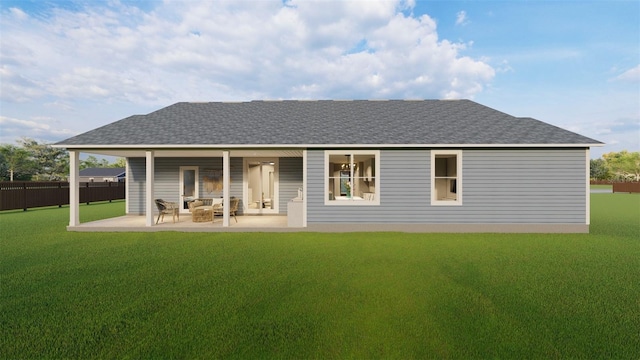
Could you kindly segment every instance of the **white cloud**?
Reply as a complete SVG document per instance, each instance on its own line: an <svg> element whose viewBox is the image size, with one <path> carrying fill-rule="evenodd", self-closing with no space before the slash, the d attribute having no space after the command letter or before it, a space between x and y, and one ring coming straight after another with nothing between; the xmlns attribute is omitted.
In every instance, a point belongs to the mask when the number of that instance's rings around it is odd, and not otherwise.
<svg viewBox="0 0 640 360"><path fill-rule="evenodd" d="M7 101L40 101L66 103L72 100L114 101L163 105L182 100L196 101L239 100L258 98L394 98L417 97L421 98L472 97L483 89L495 77L495 70L484 61L460 55L466 45L438 39L435 21L426 15L416 17L402 13L415 4L411 1L332 2L330 6L325 2L295 0L283 3L275 0L255 2L166 2L147 12L115 2L107 5L90 3L80 12L57 9L48 17L31 17L18 9L2 13L3 31L2 68L2 100Z"/></svg>
<svg viewBox="0 0 640 360"><path fill-rule="evenodd" d="M28 16L25 12L18 8L13 7L9 9L9 11L13 17L19 20L23 20L27 18Z"/></svg>
<svg viewBox="0 0 640 360"><path fill-rule="evenodd" d="M0 99L16 102L26 102L33 98L43 96L45 93L41 87L37 82L17 73L8 66L2 66L0 69Z"/></svg>
<svg viewBox="0 0 640 360"><path fill-rule="evenodd" d="M457 25L461 25L463 26L468 24L469 22L466 11L459 11L456 16L456 20L455 24Z"/></svg>
<svg viewBox="0 0 640 360"><path fill-rule="evenodd" d="M50 139L59 139L72 136L74 132L68 129L61 129L57 127L53 119L44 117L36 118L29 120L19 119L2 116L0 116L0 127L2 128L2 132L0 136L0 143L13 143L15 140L25 136L28 137L49 142Z"/></svg>
<svg viewBox="0 0 640 360"><path fill-rule="evenodd" d="M505 73L514 72L514 70L511 66L509 62L506 60L504 60L497 65L496 66L496 72L501 73Z"/></svg>
<svg viewBox="0 0 640 360"><path fill-rule="evenodd" d="M608 152L625 150L632 151L640 151L640 117L613 116L613 118L609 118L601 114L597 114L591 119L580 118L580 121L564 124L562 127L568 130L576 132L593 138L604 143L603 147L595 147L591 149L591 157L596 158L601 157L601 155Z"/></svg>
<svg viewBox="0 0 640 360"><path fill-rule="evenodd" d="M472 98L488 86L496 74L486 59L468 57L461 53L472 43L457 43L439 38L435 21L427 15L412 16L413 1L332 2L295 0L287 2L273 0L254 2L199 2L193 1L156 3L153 10L145 11L115 2L102 3L88 2L78 10L55 9L46 14L34 15L18 9L0 12L3 33L0 59L1 143L10 143L23 136L54 142L133 114L143 114L179 101L218 101L264 99L297 99L448 98Z"/></svg>
<svg viewBox="0 0 640 360"><path fill-rule="evenodd" d="M635 67L630 69L612 79L616 81L630 82L635 83L640 82L640 64Z"/></svg>

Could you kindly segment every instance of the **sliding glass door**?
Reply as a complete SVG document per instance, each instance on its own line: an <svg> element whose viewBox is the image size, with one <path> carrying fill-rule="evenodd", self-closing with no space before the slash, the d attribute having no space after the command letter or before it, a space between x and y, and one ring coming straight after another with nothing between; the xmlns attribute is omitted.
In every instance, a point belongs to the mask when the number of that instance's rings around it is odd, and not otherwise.
<svg viewBox="0 0 640 360"><path fill-rule="evenodd" d="M251 214L271 213L270 214L278 213L278 158L256 158L254 159L245 159L244 164L244 198L245 212Z"/></svg>

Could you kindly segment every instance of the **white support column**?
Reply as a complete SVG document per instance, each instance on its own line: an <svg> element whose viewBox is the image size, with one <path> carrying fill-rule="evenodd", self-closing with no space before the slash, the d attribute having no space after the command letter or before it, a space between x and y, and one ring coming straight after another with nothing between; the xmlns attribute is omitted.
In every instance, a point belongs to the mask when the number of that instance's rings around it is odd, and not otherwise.
<svg viewBox="0 0 640 360"><path fill-rule="evenodd" d="M228 149L223 152L223 210L223 227L229 227L229 223L230 193L230 155Z"/></svg>
<svg viewBox="0 0 640 360"><path fill-rule="evenodd" d="M130 178L134 178L130 175L132 174L129 159L127 156L125 159L125 214L129 214L130 185L130 181L127 180L127 176L130 176Z"/></svg>
<svg viewBox="0 0 640 360"><path fill-rule="evenodd" d="M307 227L307 150L303 150L303 195L302 193L303 199L303 211L302 215L303 221L302 227Z"/></svg>
<svg viewBox="0 0 640 360"><path fill-rule="evenodd" d="M154 175L155 169L154 152L151 150L146 150L146 191L145 200L146 226L154 226L154 210L155 206L154 197Z"/></svg>
<svg viewBox="0 0 640 360"><path fill-rule="evenodd" d="M72 227L80 225L79 218L79 152L74 150L69 150L70 162L69 191L69 199L70 217L69 226Z"/></svg>

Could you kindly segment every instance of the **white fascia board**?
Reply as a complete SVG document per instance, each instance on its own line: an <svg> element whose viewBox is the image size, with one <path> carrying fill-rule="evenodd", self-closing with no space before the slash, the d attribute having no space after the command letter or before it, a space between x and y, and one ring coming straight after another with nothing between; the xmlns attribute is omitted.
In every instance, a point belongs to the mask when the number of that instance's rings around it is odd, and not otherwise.
<svg viewBox="0 0 640 360"><path fill-rule="evenodd" d="M277 149L329 148L516 148L521 147L525 148L538 147L569 147L574 148L601 147L606 144L600 143L586 143L584 144L185 144L169 145L133 144L105 145L51 145L56 148L77 149L160 149L201 149L205 148L218 149L258 149L262 148Z"/></svg>
<svg viewBox="0 0 640 360"><path fill-rule="evenodd" d="M324 144L298 145L302 147L313 148L394 148L513 148L552 147L562 147L581 148L598 146L598 147L606 145L599 143L592 144Z"/></svg>

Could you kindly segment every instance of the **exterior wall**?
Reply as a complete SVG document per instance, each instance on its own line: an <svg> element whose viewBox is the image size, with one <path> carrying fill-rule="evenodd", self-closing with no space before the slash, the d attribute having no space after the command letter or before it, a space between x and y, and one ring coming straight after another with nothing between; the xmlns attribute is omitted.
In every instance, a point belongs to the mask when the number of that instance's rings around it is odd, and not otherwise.
<svg viewBox="0 0 640 360"><path fill-rule="evenodd" d="M463 202L458 206L432 206L430 200L430 150L382 150L379 169L380 183L380 206L336 206L324 205L324 150L308 150L308 209L308 224L351 224L358 223L381 224L586 224L586 172L585 149L463 149L461 187Z"/></svg>
<svg viewBox="0 0 640 360"><path fill-rule="evenodd" d="M279 214L287 214L287 203L298 195L298 189L303 187L303 158L283 157L279 159Z"/></svg>
<svg viewBox="0 0 640 360"><path fill-rule="evenodd" d="M181 201L179 194L179 170L181 166L199 166L199 197L216 198L222 197L222 190L209 193L205 192L203 177L208 175L207 170L222 170L222 158L155 158L155 170L154 197L175 202ZM280 214L286 214L288 200L297 196L297 189L302 186L302 158L280 158L279 169L280 190L279 207ZM131 173L130 177L129 208L129 214L145 214L145 203L144 201L146 177L145 170L146 164L144 158L130 158ZM241 198L243 193L243 158L231 156L230 163L231 170L230 174L231 180L230 195ZM238 214L242 214L242 209L239 209Z"/></svg>
<svg viewBox="0 0 640 360"><path fill-rule="evenodd" d="M137 215L141 215L145 213L145 187L146 185L145 158L128 158L129 162L130 170L128 174L129 179L128 186L129 187L127 203L128 207L128 214Z"/></svg>

